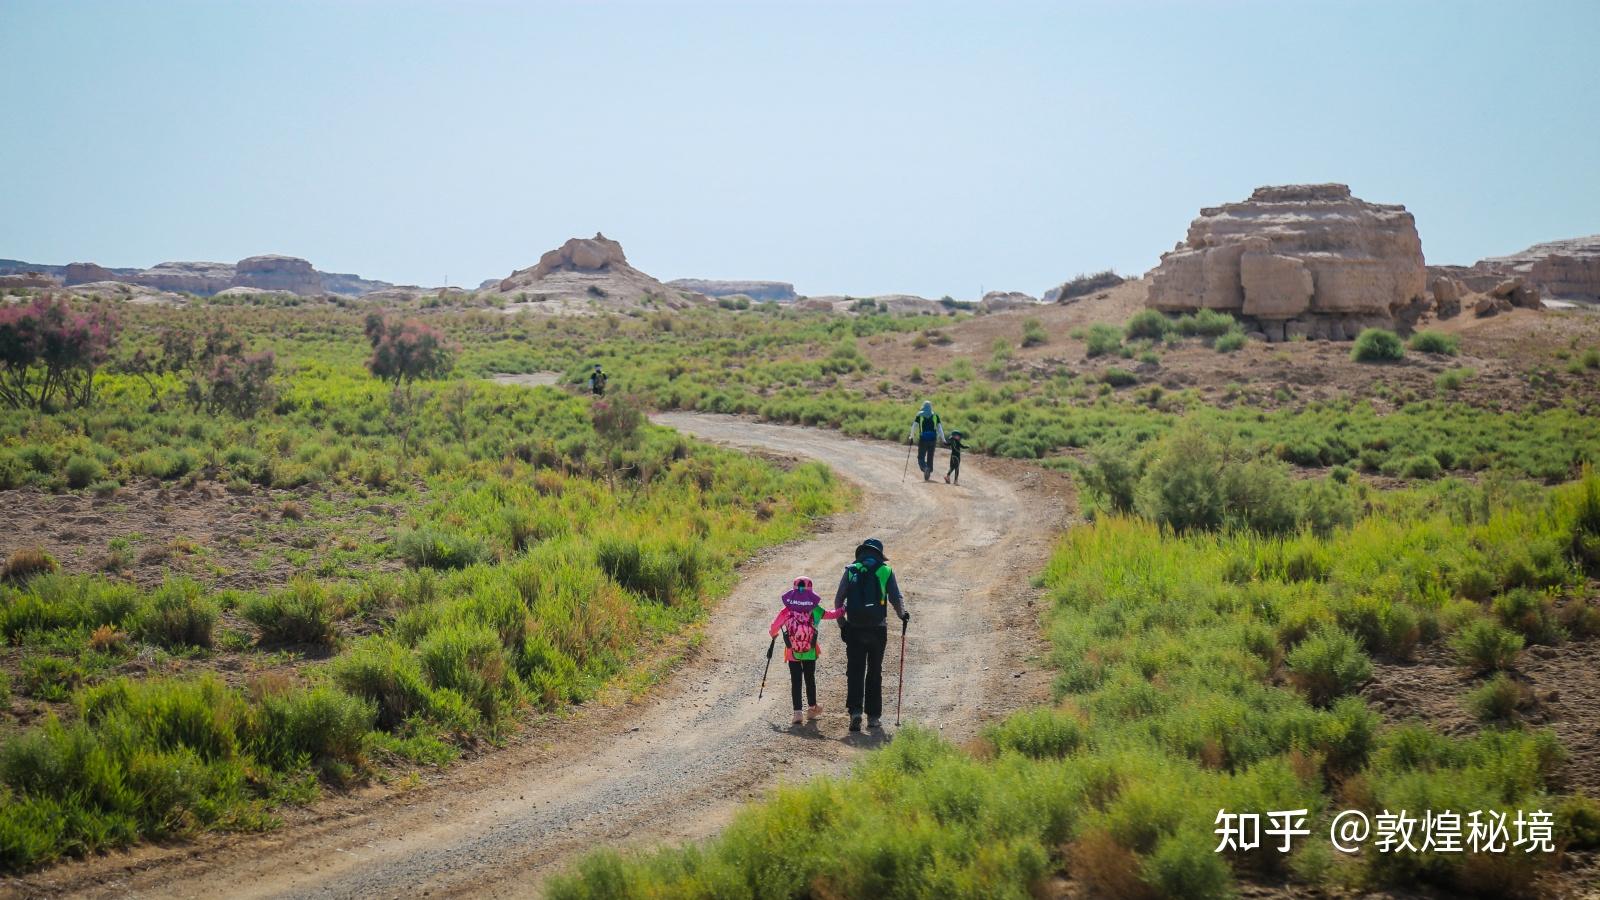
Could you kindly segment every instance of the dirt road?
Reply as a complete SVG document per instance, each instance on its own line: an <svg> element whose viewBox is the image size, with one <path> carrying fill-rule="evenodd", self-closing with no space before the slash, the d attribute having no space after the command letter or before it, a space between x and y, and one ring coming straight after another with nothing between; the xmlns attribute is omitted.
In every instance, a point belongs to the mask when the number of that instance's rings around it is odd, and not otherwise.
<svg viewBox="0 0 1600 900"><path fill-rule="evenodd" d="M830 532L783 548L745 566L735 592L710 617L701 646L662 684L637 704L591 710L558 725L535 728L512 746L456 766L433 782L406 792L377 788L365 796L332 800L272 834L206 837L174 848L154 848L58 867L21 882L22 892L88 896L237 897L402 897L453 895L526 896L559 866L589 848L705 836L720 827L739 803L779 780L843 770L858 753L892 738L895 640L891 641L885 684L889 713L883 731L850 735L842 707L844 654L831 624L824 627L818 683L826 715L817 727L790 729L787 672L777 659L762 703L755 700L769 621L792 577L806 573L828 600L857 540L872 535L883 540L913 613L906 662L905 721L926 724L957 740L974 734L987 718L1040 697L1048 685L1040 671L1031 575L1040 569L1067 507L1052 479L1039 471L1011 465L1008 478L982 458L969 459L960 487L922 483L915 469L903 483L904 448L844 439L834 433L698 414L667 414L657 420L705 439L785 457L820 460L864 489L862 508L835 521Z"/></svg>

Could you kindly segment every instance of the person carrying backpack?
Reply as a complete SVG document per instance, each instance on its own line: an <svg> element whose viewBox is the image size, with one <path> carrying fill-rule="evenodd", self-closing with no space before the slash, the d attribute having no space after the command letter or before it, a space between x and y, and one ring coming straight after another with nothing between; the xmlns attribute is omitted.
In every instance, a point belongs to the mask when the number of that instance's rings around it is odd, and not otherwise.
<svg viewBox="0 0 1600 900"><path fill-rule="evenodd" d="M850 717L850 732L860 731L864 711L870 728L880 728L882 711L882 664L888 636L887 611L891 604L902 623L909 620L895 576L886 559L882 542L868 538L855 549L855 562L845 569L836 592L834 608L843 610L840 626L847 653L847 707Z"/></svg>
<svg viewBox="0 0 1600 900"><path fill-rule="evenodd" d="M926 481L930 480L934 465L934 455L938 440L944 439L942 424L938 415L934 412L930 401L925 401L922 405L920 412L914 417L910 437L916 441L918 449L918 463Z"/></svg>
<svg viewBox="0 0 1600 900"><path fill-rule="evenodd" d="M589 378L589 382L593 395L597 397L603 397L608 379L608 375L603 372L601 364L594 364L593 372Z"/></svg>
<svg viewBox="0 0 1600 900"><path fill-rule="evenodd" d="M793 707L793 724L802 725L802 682L809 702L808 718L813 721L819 718L822 711L816 700L815 668L818 657L817 627L823 619L837 619L844 611L840 609L823 610L821 597L813 592L811 579L802 576L794 580L791 590L782 595L783 606L769 628L769 636L776 636L781 630L785 643L785 658L790 670Z"/></svg>
<svg viewBox="0 0 1600 900"><path fill-rule="evenodd" d="M947 483L959 483L959 471L964 437L961 431L952 430L946 439L946 443L950 450L949 469L943 480Z"/></svg>

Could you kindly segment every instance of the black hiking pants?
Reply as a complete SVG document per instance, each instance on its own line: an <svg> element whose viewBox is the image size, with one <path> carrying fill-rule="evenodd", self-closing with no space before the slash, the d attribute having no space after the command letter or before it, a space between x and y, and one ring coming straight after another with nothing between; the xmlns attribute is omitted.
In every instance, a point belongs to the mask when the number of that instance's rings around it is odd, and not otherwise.
<svg viewBox="0 0 1600 900"><path fill-rule="evenodd" d="M926 474L931 474L934 468L934 458L936 443L935 439L925 439L918 442L918 458L919 468Z"/></svg>
<svg viewBox="0 0 1600 900"><path fill-rule="evenodd" d="M806 699L811 706L816 706L815 660L799 660L788 662L791 681L791 693L793 704L793 709L798 712L802 709L802 681L804 686Z"/></svg>
<svg viewBox="0 0 1600 900"><path fill-rule="evenodd" d="M864 713L871 719L882 715L882 665L887 643L888 630L886 625L858 627L846 626L843 633L846 644L847 660L847 711L853 717Z"/></svg>
<svg viewBox="0 0 1600 900"><path fill-rule="evenodd" d="M949 462L949 469L947 473L947 477L959 478L959 472L961 459L959 453L952 453Z"/></svg>

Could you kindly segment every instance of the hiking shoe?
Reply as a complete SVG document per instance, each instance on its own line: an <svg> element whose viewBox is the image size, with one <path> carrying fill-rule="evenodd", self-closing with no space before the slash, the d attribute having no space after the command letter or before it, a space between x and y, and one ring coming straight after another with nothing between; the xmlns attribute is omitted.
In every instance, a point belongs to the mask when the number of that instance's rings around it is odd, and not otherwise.
<svg viewBox="0 0 1600 900"><path fill-rule="evenodd" d="M949 475L947 474L944 478L944 483L949 484L951 480Z"/></svg>
<svg viewBox="0 0 1600 900"><path fill-rule="evenodd" d="M795 710L793 713L792 724L799 725L803 723L803 715L801 710Z"/></svg>
<svg viewBox="0 0 1600 900"><path fill-rule="evenodd" d="M861 727L862 721L861 717L859 715L850 717L849 731L853 732L857 732L861 731Z"/></svg>
<svg viewBox="0 0 1600 900"><path fill-rule="evenodd" d="M868 720L868 727L875 729L881 728L881 717L870 717Z"/></svg>
<svg viewBox="0 0 1600 900"><path fill-rule="evenodd" d="M818 705L814 704L809 707L807 714L808 721L816 721L822 714L822 708Z"/></svg>

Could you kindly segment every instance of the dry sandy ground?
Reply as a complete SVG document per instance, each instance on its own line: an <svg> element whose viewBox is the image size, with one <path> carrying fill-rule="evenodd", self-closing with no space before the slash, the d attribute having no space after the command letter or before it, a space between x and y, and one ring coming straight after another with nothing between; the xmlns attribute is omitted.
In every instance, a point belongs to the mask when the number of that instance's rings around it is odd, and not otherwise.
<svg viewBox="0 0 1600 900"><path fill-rule="evenodd" d="M574 855L597 847L702 837L718 829L741 802L779 781L843 770L864 751L892 739L895 678L891 670L884 683L889 715L882 730L849 735L842 707L844 654L826 625L818 688L827 713L817 726L790 728L787 671L779 660L760 704L755 697L776 600L797 575L810 575L827 596L859 538L882 538L913 612L905 661L904 721L932 726L956 741L971 737L993 716L1040 700L1049 693L1032 574L1040 570L1070 507L1061 482L1043 472L974 458L959 487L902 478L906 452L897 446L849 440L827 432L696 414L669 414L659 421L706 439L789 457L821 460L864 490L860 510L835 520L832 532L780 549L745 567L735 592L711 615L701 643L682 666L640 703L585 712L565 722L532 728L507 749L480 756L405 794L388 787L326 801L275 833L243 836L210 835L172 847L149 847L66 865L0 886L0 894L141 897L302 897L525 896Z"/></svg>

